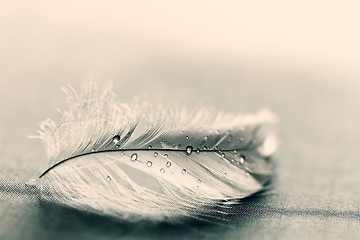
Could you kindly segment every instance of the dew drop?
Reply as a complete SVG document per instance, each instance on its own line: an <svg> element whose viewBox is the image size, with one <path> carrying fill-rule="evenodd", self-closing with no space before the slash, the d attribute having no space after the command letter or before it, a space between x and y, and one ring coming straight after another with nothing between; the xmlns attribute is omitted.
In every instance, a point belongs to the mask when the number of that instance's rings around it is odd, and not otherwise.
<svg viewBox="0 0 360 240"><path fill-rule="evenodd" d="M111 181L111 177L109 176L107 176L106 180L109 181Z"/></svg>
<svg viewBox="0 0 360 240"><path fill-rule="evenodd" d="M189 136L184 137L187 139L185 140L189 140Z"/></svg>
<svg viewBox="0 0 360 240"><path fill-rule="evenodd" d="M181 131L181 134L184 134L184 131Z"/></svg>
<svg viewBox="0 0 360 240"><path fill-rule="evenodd" d="M237 150L233 150L233 153L236 154L237 152Z"/></svg>
<svg viewBox="0 0 360 240"><path fill-rule="evenodd" d="M234 162L234 159L231 159L231 162Z"/></svg>
<svg viewBox="0 0 360 240"><path fill-rule="evenodd" d="M225 157L225 153L221 153L221 157L225 158L223 157Z"/></svg>
<svg viewBox="0 0 360 240"><path fill-rule="evenodd" d="M158 155L158 153L156 152L154 152L154 157L157 157Z"/></svg>
<svg viewBox="0 0 360 240"><path fill-rule="evenodd" d="M247 178L250 174L249 173L249 172L246 172L245 176L246 175Z"/></svg>
<svg viewBox="0 0 360 240"><path fill-rule="evenodd" d="M138 157L137 153L135 153L131 155L131 159L132 161L136 161Z"/></svg>
<svg viewBox="0 0 360 240"><path fill-rule="evenodd" d="M196 181L199 183L203 182L199 179Z"/></svg>
<svg viewBox="0 0 360 240"><path fill-rule="evenodd" d="M208 141L208 136L205 136L204 139L205 142Z"/></svg>
<svg viewBox="0 0 360 240"><path fill-rule="evenodd" d="M242 155L239 160L240 162L240 164L244 164L245 159L246 158Z"/></svg>
<svg viewBox="0 0 360 240"><path fill-rule="evenodd" d="M200 148L197 148L196 152L199 154L200 152Z"/></svg>
<svg viewBox="0 0 360 240"><path fill-rule="evenodd" d="M150 161L149 161L145 164L149 167L153 166L152 165L152 162Z"/></svg>
<svg viewBox="0 0 360 240"><path fill-rule="evenodd" d="M165 173L165 169L163 168L161 168L160 171L161 173Z"/></svg>
<svg viewBox="0 0 360 240"><path fill-rule="evenodd" d="M186 149L187 154L190 155L193 150L193 147L191 146L187 146Z"/></svg>
<svg viewBox="0 0 360 240"><path fill-rule="evenodd" d="M120 136L119 135L115 135L113 138L113 141L115 144L119 142L120 140Z"/></svg>
<svg viewBox="0 0 360 240"><path fill-rule="evenodd" d="M152 146L150 145L149 144L148 149L152 149Z"/></svg>
<svg viewBox="0 0 360 240"><path fill-rule="evenodd" d="M36 179L31 179L24 184L27 186L35 186L36 184Z"/></svg>
<svg viewBox="0 0 360 240"><path fill-rule="evenodd" d="M168 158L168 154L164 154L164 157L167 158Z"/></svg>
<svg viewBox="0 0 360 240"><path fill-rule="evenodd" d="M186 169L183 169L181 173L184 174L186 173Z"/></svg>
<svg viewBox="0 0 360 240"><path fill-rule="evenodd" d="M206 150L209 148L206 146L204 146L203 149Z"/></svg>
<svg viewBox="0 0 360 240"><path fill-rule="evenodd" d="M169 160L166 164L167 167L170 167L171 166L171 162Z"/></svg>

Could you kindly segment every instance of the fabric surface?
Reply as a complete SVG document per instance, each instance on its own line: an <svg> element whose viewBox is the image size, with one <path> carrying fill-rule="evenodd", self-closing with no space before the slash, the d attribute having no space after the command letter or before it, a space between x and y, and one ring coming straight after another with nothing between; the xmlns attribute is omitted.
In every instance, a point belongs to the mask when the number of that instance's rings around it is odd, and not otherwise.
<svg viewBox="0 0 360 240"><path fill-rule="evenodd" d="M64 101L59 87L69 83L78 87L82 80L81 73L73 72L59 76L56 72L48 72L41 75L37 72L26 71L11 77L12 81L1 81L0 165L0 239L194 239L357 239L360 233L360 197L359 190L360 148L358 147L360 114L358 107L360 96L358 83L327 77L318 78L312 74L280 73L258 79L239 70L235 70L230 75L228 69L208 69L179 69L174 75L164 70L144 72L126 76L118 72L110 72L108 76L102 76L99 81L109 78L113 79L121 100L129 101L131 97L147 89L150 101L161 99L166 102L178 102L190 106L202 103L229 111L253 112L266 105L280 116L279 128L280 148L276 156L277 172L271 188L266 192L244 200L232 208L226 224L191 222L174 224L151 222L128 223L121 220L96 215L38 201L31 188L25 186L25 182L32 178L36 178L47 166L46 157L40 142L26 139L26 136L32 134L41 120L49 116L56 116L56 108L62 105Z"/></svg>

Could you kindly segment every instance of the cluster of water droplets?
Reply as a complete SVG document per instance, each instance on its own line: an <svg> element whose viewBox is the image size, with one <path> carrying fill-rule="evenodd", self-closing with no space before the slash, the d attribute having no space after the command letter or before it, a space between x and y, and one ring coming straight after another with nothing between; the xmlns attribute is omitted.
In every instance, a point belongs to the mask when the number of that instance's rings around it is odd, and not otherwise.
<svg viewBox="0 0 360 240"><path fill-rule="evenodd" d="M232 164L237 165L243 165L245 162L245 155L237 153L237 150L233 150L231 154L234 154L236 159L232 158L229 160ZM187 145L185 149L186 155L191 155L194 151L199 155L202 151L200 148L194 149L192 145ZM120 135L116 135L111 139L117 149L121 146L119 144L120 140ZM216 145L214 149L222 158L226 159L225 152L221 151ZM165 173L165 169L171 167L172 163L168 160L165 164L166 168L160 168L160 173ZM138 153L133 153L130 157L131 161L138 161ZM233 138L228 130L226 133L227 137L227 142L231 142ZM153 167L153 161L147 161L146 164L147 167ZM207 151L210 150L207 146L203 146L203 152L205 155ZM209 136L203 136L203 143L205 143L209 140ZM236 137L240 142L244 142L244 137ZM172 144L175 149L179 149L180 145ZM159 153L155 151L153 155L158 158ZM106 180L111 182L111 177L107 175ZM246 167L246 176L249 176L248 167ZM182 169L181 173L184 174L187 172L186 169ZM184 140L190 140L190 137L186 135ZM168 158L168 154L165 153L163 156L164 158ZM220 134L220 131L216 129L215 134ZM150 151L153 147L150 145L147 146ZM213 134L214 130L210 129L210 134ZM203 131L200 127L197 131ZM200 179L198 179L198 183L202 183ZM182 131L179 133L183 134L186 132ZM122 157L124 154L122 151L121 153ZM226 171L223 175L227 175Z"/></svg>

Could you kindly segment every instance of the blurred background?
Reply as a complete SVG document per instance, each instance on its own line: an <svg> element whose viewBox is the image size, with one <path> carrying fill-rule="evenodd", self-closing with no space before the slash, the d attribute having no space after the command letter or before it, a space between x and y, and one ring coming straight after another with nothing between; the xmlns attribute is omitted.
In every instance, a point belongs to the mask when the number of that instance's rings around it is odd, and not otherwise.
<svg viewBox="0 0 360 240"><path fill-rule="evenodd" d="M127 102L137 95L146 92L150 101L174 102L190 106L202 104L233 112L255 112L262 107L269 107L280 116L279 131L281 146L277 155L278 169L273 195L259 202L249 202L247 208L256 209L249 214L240 213L233 226L243 226L240 230L223 230L210 233L203 230L186 228L187 235L178 234L179 238L219 238L218 234L236 239L242 236L252 239L268 237L278 239L313 237L323 238L354 237L360 225L359 209L360 197L357 191L360 186L358 140L360 136L359 88L360 66L360 18L358 1L172 1L96 1L92 0L66 1L1 1L0 6L0 194L5 200L0 205L1 222L0 233L8 239L17 239L27 230L34 239L56 235L62 238L69 228L74 237L110 238L105 229L114 237L123 236L127 238L144 237L128 225L124 234L118 225L103 219L97 228L91 228L84 218L72 213L55 214L69 224L64 226L62 220L49 225L44 224L45 220L31 221L39 216L37 202L11 192L28 179L35 177L47 167L46 157L40 142L25 138L35 132L40 121L48 117L57 118L56 109L65 105L60 87L70 84L77 88L95 74L100 85L113 80L115 92L122 101ZM162 236L158 232L149 230L153 236ZM173 234L169 229L163 237Z"/></svg>

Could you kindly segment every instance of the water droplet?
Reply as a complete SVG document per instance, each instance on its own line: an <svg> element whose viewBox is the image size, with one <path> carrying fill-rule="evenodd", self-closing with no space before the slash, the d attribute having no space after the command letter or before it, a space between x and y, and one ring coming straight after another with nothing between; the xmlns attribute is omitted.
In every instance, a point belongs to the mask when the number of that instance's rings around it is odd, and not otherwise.
<svg viewBox="0 0 360 240"><path fill-rule="evenodd" d="M184 174L186 173L186 169L183 169L181 173Z"/></svg>
<svg viewBox="0 0 360 240"><path fill-rule="evenodd" d="M184 134L184 131L181 131L181 134Z"/></svg>
<svg viewBox="0 0 360 240"><path fill-rule="evenodd" d="M137 153L135 153L131 155L131 159L132 161L136 161L138 157Z"/></svg>
<svg viewBox="0 0 360 240"><path fill-rule="evenodd" d="M244 137L240 137L239 141L240 140L242 142L246 139Z"/></svg>
<svg viewBox="0 0 360 240"><path fill-rule="evenodd" d="M187 139L185 140L189 140L189 136L184 137Z"/></svg>
<svg viewBox="0 0 360 240"><path fill-rule="evenodd" d="M121 146L119 145L115 145L116 148L119 148Z"/></svg>
<svg viewBox="0 0 360 240"><path fill-rule="evenodd" d="M200 148L197 148L196 152L199 154L200 152Z"/></svg>
<svg viewBox="0 0 360 240"><path fill-rule="evenodd" d="M242 164L243 164L245 160L245 157L242 155L239 160L241 165Z"/></svg>
<svg viewBox="0 0 360 240"><path fill-rule="evenodd" d="M111 177L109 176L107 176L106 180L109 181L111 181Z"/></svg>
<svg viewBox="0 0 360 240"><path fill-rule="evenodd" d="M226 176L227 174L225 171L224 175Z"/></svg>
<svg viewBox="0 0 360 240"><path fill-rule="evenodd" d="M225 157L225 153L221 153L221 157L225 158L223 157Z"/></svg>
<svg viewBox="0 0 360 240"><path fill-rule="evenodd" d="M119 154L122 156L124 156L124 153L122 152Z"/></svg>
<svg viewBox="0 0 360 240"><path fill-rule="evenodd" d="M29 179L25 184L25 185L30 186L35 186L36 184L36 179Z"/></svg>
<svg viewBox="0 0 360 240"><path fill-rule="evenodd" d="M169 160L166 164L167 167L170 167L171 166L171 162Z"/></svg>
<svg viewBox="0 0 360 240"><path fill-rule="evenodd" d="M164 157L167 158L168 158L168 154L164 154Z"/></svg>
<svg viewBox="0 0 360 240"><path fill-rule="evenodd" d="M119 142L120 140L120 136L119 135L115 135L113 138L113 141L115 144Z"/></svg>
<svg viewBox="0 0 360 240"><path fill-rule="evenodd" d="M203 149L206 150L209 148L206 146L204 146Z"/></svg>
<svg viewBox="0 0 360 240"><path fill-rule="evenodd" d="M199 179L196 181L199 183L203 182Z"/></svg>
<svg viewBox="0 0 360 240"><path fill-rule="evenodd" d="M232 138L230 137L226 140L229 142L233 141L232 140Z"/></svg>
<svg viewBox="0 0 360 240"><path fill-rule="evenodd" d="M158 155L158 153L156 152L154 152L154 157L157 157Z"/></svg>
<svg viewBox="0 0 360 240"><path fill-rule="evenodd" d="M205 136L204 139L205 142L208 141L208 136Z"/></svg>
<svg viewBox="0 0 360 240"><path fill-rule="evenodd" d="M250 174L249 173L249 172L246 172L245 176L246 175L247 178Z"/></svg>
<svg viewBox="0 0 360 240"><path fill-rule="evenodd" d="M234 159L231 159L231 162L234 162Z"/></svg>
<svg viewBox="0 0 360 240"><path fill-rule="evenodd" d="M148 149L152 149L152 146L150 145L149 144Z"/></svg>
<svg viewBox="0 0 360 240"><path fill-rule="evenodd" d="M233 153L236 154L237 152L237 150L233 150Z"/></svg>
<svg viewBox="0 0 360 240"><path fill-rule="evenodd" d="M163 168L161 168L160 171L161 173L165 173L165 169Z"/></svg>
<svg viewBox="0 0 360 240"><path fill-rule="evenodd" d="M149 161L145 164L149 167L153 166L152 165L152 162L150 161Z"/></svg>
<svg viewBox="0 0 360 240"><path fill-rule="evenodd" d="M193 147L191 146L187 146L186 149L187 154L189 154L190 155L193 150Z"/></svg>

